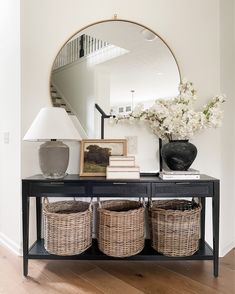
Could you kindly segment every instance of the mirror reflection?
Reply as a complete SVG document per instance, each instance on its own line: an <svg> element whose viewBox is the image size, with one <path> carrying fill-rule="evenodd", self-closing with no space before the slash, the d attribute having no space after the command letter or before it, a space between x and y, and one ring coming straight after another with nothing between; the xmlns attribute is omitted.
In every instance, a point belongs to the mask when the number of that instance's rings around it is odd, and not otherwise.
<svg viewBox="0 0 235 294"><path fill-rule="evenodd" d="M145 107L151 106L156 98L170 98L177 95L180 79L178 67L174 57L167 45L155 34L151 31L137 24L123 21L110 21L98 23L85 29L74 36L63 46L56 58L53 67L51 75L51 93L53 97L53 104L57 106L61 105L76 115L86 134L90 136L94 137L95 133L94 127L95 117L91 114L95 112L94 105L96 103L108 114L123 114L131 112L138 103L143 103Z"/></svg>
<svg viewBox="0 0 235 294"><path fill-rule="evenodd" d="M96 103L108 115L126 114L132 111L137 104L142 103L146 108L152 105L157 98L170 98L178 95L178 86L180 82L180 75L178 66L174 56L169 48L161 38L147 28L133 22L116 20L110 20L97 23L86 28L74 35L62 48L55 59L51 73L51 94L53 106L64 107L70 113L83 138L100 138L101 134L100 120L101 116L95 107ZM144 131L135 126L120 126L111 127L105 120L105 138L121 138L126 137L130 138L130 142L134 147L131 153L141 154L141 144L139 137ZM157 158L155 149L151 149L153 159L149 159L156 165ZM157 139L147 132L143 140Z"/></svg>

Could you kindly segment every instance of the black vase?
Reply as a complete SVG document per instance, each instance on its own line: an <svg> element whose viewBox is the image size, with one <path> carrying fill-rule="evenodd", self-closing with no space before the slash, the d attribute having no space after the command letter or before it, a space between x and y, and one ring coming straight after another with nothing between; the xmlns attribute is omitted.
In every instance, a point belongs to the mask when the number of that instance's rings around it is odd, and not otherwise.
<svg viewBox="0 0 235 294"><path fill-rule="evenodd" d="M167 165L171 170L183 170L181 171L187 170L191 165L195 159L197 154L197 148L193 144L188 142L188 140L171 140L162 147L161 153L162 157Z"/></svg>

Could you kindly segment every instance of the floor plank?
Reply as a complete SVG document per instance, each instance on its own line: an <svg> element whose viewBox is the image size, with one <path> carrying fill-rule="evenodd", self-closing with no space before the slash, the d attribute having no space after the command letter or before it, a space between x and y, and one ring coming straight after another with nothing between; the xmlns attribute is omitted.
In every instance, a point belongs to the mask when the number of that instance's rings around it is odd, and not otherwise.
<svg viewBox="0 0 235 294"><path fill-rule="evenodd" d="M170 262L162 262L160 263L163 268L174 271L182 275L209 287L222 294L235 294L235 271L229 267L225 266L220 261L220 266L219 268L220 272L218 278L214 278L212 273L213 269L212 266L212 262L208 261L195 262L189 261L184 262L180 261L176 263Z"/></svg>
<svg viewBox="0 0 235 294"><path fill-rule="evenodd" d="M156 262L138 261L60 261L34 260L29 260L29 278L24 278L22 274L22 257L15 256L11 251L0 245L0 294L47 294L86 294L84 293L93 294L144 294L216 294L235 294L235 250L230 250L232 251L220 260L220 274L218 278L214 278L212 269L213 261L160 261Z"/></svg>
<svg viewBox="0 0 235 294"><path fill-rule="evenodd" d="M34 270L36 267L39 272L34 273L30 273L31 278L33 276L34 280L40 281L44 275L46 276L48 285L55 287L58 283L62 289L62 294L65 288L69 293L77 293L81 294L86 293L104 293L100 291L90 283L80 277L80 275L95 268L96 267L87 262L82 262L78 263L69 261L39 261L33 260L30 262L34 262ZM76 272L73 270L76 266Z"/></svg>
<svg viewBox="0 0 235 294"><path fill-rule="evenodd" d="M223 256L223 260L222 258L220 263L222 267L223 266L224 266L231 269L231 270L235 270L235 248L233 249L224 257Z"/></svg>
<svg viewBox="0 0 235 294"><path fill-rule="evenodd" d="M127 283L119 279L115 276L109 273L98 268L93 270L92 270L82 275L82 277L88 281L103 292L106 293L118 294L122 293L135 294L143 294L143 292L139 290Z"/></svg>
<svg viewBox="0 0 235 294"><path fill-rule="evenodd" d="M163 267L158 266L156 263L150 262L124 262L119 266L113 262L106 263L104 262L99 262L98 265L100 267L104 270L134 286L146 293L150 294L155 293L168 293L166 294L176 293L187 294L185 293L194 294L200 293L216 294L220 294L215 290L210 288L187 277L181 275L176 272L168 270Z"/></svg>

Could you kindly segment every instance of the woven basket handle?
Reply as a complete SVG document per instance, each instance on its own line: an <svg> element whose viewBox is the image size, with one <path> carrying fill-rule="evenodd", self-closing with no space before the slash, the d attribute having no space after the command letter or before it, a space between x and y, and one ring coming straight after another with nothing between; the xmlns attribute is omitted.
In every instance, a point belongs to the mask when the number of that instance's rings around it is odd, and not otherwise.
<svg viewBox="0 0 235 294"><path fill-rule="evenodd" d="M139 197L139 202L143 205L144 209L146 207L145 202L145 198L143 197Z"/></svg>
<svg viewBox="0 0 235 294"><path fill-rule="evenodd" d="M90 202L89 206L89 210L92 211L93 203L93 198L92 196ZM49 200L48 197L44 197L43 200L43 204L49 204ZM75 196L74 198L73 196L74 200L75 202L76 200Z"/></svg>
<svg viewBox="0 0 235 294"><path fill-rule="evenodd" d="M46 205L44 204L49 204L49 200L48 197L44 197L43 200L43 204Z"/></svg>
<svg viewBox="0 0 235 294"><path fill-rule="evenodd" d="M92 196L90 202L89 207L89 211L92 212L93 204L93 198Z"/></svg>
<svg viewBox="0 0 235 294"><path fill-rule="evenodd" d="M148 203L149 207L152 207L153 205L152 197L150 197ZM192 197L192 198L191 202L194 203L196 203L195 198L196 197Z"/></svg>
<svg viewBox="0 0 235 294"><path fill-rule="evenodd" d="M100 197L97 197L97 200L99 208L102 208L101 201L100 202Z"/></svg>
<svg viewBox="0 0 235 294"><path fill-rule="evenodd" d="M88 211L92 211L93 203L93 197L91 197L91 198L88 209L90 210ZM77 201L75 196L74 198L73 196L74 201Z"/></svg>
<svg viewBox="0 0 235 294"><path fill-rule="evenodd" d="M145 209L145 198L143 197L139 197L139 201L143 206ZM100 197L97 197L97 201L100 209L101 207L102 209L101 200L100 202Z"/></svg>
<svg viewBox="0 0 235 294"><path fill-rule="evenodd" d="M148 200L148 207L151 208L152 208L153 204L153 202L152 197L149 197Z"/></svg>
<svg viewBox="0 0 235 294"><path fill-rule="evenodd" d="M151 196L148 201L148 207L151 208L153 207L153 203L152 198ZM192 202L192 206L194 203L198 203L195 201L195 197L192 197L191 204Z"/></svg>

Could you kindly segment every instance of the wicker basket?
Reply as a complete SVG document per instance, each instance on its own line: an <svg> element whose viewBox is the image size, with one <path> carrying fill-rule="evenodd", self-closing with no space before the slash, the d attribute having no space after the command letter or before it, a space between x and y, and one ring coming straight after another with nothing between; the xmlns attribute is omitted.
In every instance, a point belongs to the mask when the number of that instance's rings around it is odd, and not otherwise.
<svg viewBox="0 0 235 294"><path fill-rule="evenodd" d="M98 215L98 245L100 250L104 253L109 256L118 257L126 257L134 255L143 250L144 244L144 207L143 203L137 201L123 200L109 200L105 201L99 202Z"/></svg>
<svg viewBox="0 0 235 294"><path fill-rule="evenodd" d="M200 224L200 218L201 206L194 201L178 200L161 200L153 201L150 207L150 227L152 243L152 247L159 252L167 256L189 256L194 254L199 248Z"/></svg>
<svg viewBox="0 0 235 294"><path fill-rule="evenodd" d="M62 255L64 256L80 254L81 253L91 246L92 238L92 205L86 202L78 201L62 201L49 203L48 199L44 197L43 204L44 234L45 243L44 244L45 248L49 253L57 255Z"/></svg>

